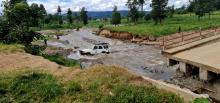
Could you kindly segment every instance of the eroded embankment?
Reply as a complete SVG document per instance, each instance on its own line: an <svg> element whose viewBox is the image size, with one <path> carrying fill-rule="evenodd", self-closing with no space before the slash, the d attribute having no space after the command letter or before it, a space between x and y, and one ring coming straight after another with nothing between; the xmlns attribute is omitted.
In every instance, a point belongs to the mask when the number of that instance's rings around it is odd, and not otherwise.
<svg viewBox="0 0 220 103"><path fill-rule="evenodd" d="M117 39L121 40L125 40L138 41L155 41L157 40L156 37L150 36L139 36L129 32L115 31L107 29L103 29L101 30L97 33L101 36L105 36L104 37Z"/></svg>

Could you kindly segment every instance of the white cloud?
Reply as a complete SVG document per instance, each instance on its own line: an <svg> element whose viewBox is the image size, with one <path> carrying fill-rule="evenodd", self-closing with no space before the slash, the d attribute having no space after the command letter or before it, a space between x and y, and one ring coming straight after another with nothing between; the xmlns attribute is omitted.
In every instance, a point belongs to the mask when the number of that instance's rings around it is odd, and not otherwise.
<svg viewBox="0 0 220 103"><path fill-rule="evenodd" d="M60 5L64 13L65 12L66 12L68 8L70 8L74 11L79 11L82 7L86 7L88 11L110 11L112 10L114 6L118 6L118 9L121 10L127 10L127 7L125 5L127 1L128 0L28 0L29 5L30 4L35 3L40 4L44 4L45 7L49 13L55 13L57 10L57 6ZM183 5L187 4L188 0L169 0L169 4L167 5L175 5L176 8L178 8L182 6ZM148 11L152 9L150 7L149 5L151 1L149 1L145 4L147 5L143 8ZM2 9L0 6L0 11L1 13ZM0 2L2 1L4 0L0 0Z"/></svg>

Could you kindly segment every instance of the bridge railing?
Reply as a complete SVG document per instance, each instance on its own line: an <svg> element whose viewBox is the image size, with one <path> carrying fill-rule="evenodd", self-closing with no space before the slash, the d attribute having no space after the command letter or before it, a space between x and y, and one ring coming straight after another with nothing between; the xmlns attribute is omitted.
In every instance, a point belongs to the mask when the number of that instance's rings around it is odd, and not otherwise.
<svg viewBox="0 0 220 103"><path fill-rule="evenodd" d="M217 27L215 27L209 30L204 30L204 31L201 29L197 31L193 32L187 33L182 32L177 34L178 35L168 36L164 36L162 39L162 44L161 44L164 50L173 48L184 45L200 40L205 38L213 36L218 34L219 30Z"/></svg>

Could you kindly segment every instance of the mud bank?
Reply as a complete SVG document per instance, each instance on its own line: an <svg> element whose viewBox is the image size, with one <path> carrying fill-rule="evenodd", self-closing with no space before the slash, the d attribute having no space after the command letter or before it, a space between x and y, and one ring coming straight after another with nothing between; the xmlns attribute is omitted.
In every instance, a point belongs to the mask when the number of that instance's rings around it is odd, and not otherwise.
<svg viewBox="0 0 220 103"><path fill-rule="evenodd" d="M133 34L126 32L119 32L113 31L106 29L104 29L100 31L99 34L99 35L104 37L117 39L122 40L132 40L134 38Z"/></svg>
<svg viewBox="0 0 220 103"><path fill-rule="evenodd" d="M128 32L124 32L114 31L107 29L103 29L98 32L99 35L104 37L116 39L123 40L129 40L133 42L137 42L152 41L157 41L157 38L152 36L139 36Z"/></svg>

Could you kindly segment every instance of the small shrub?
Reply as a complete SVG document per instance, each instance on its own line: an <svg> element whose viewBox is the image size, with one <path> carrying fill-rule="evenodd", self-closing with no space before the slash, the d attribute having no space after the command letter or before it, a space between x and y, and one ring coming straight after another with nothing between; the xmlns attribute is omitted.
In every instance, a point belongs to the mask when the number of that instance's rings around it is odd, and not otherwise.
<svg viewBox="0 0 220 103"><path fill-rule="evenodd" d="M99 25L99 29L101 29L105 26L102 24L101 24Z"/></svg>
<svg viewBox="0 0 220 103"><path fill-rule="evenodd" d="M37 45L26 45L24 49L27 53L29 53L33 55L40 55L42 51L46 49L46 47Z"/></svg>

